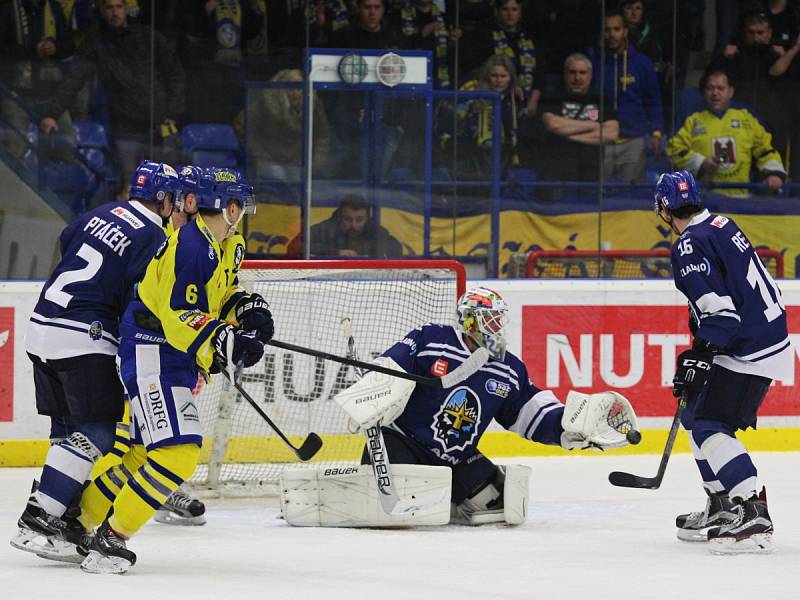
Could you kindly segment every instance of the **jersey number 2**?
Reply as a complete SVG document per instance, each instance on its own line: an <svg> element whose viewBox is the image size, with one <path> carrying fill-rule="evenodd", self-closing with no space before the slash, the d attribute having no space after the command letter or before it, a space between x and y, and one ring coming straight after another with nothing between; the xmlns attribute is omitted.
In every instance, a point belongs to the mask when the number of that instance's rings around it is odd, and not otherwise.
<svg viewBox="0 0 800 600"><path fill-rule="evenodd" d="M103 256L99 251L84 243L77 252L77 256L86 261L87 265L82 268L74 270L62 272L53 282L51 286L45 291L44 298L62 307L66 308L73 297L72 295L64 291L63 288L72 283L83 281L87 281L94 277L101 267L103 262Z"/></svg>
<svg viewBox="0 0 800 600"><path fill-rule="evenodd" d="M762 274L763 268L759 261L757 266L755 259L751 258L748 269L747 276L747 281L755 291L757 288L767 308L763 311L766 319L769 323L780 316L785 308L782 303L780 293L771 277L766 273ZM769 286L773 289L777 301L773 300L769 292Z"/></svg>

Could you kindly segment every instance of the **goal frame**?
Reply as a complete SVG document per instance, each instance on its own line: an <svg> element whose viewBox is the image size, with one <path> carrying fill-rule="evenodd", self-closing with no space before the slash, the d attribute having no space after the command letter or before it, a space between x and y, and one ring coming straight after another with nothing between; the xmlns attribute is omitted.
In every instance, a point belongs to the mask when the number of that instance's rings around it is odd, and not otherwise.
<svg viewBox="0 0 800 600"><path fill-rule="evenodd" d="M529 252L526 262L525 274L526 278L537 278L535 272L538 260L542 258L585 259L595 259L600 260L607 259L660 258L670 260L671 252L665 249L656 250L541 250ZM776 278L784 278L784 259L783 254L776 250L760 248L755 251L762 259L766 258L773 259L775 263Z"/></svg>
<svg viewBox="0 0 800 600"><path fill-rule="evenodd" d="M232 480L222 476L223 465L231 464L228 453L230 441L234 440L233 427L234 413L238 391L223 379L217 402L217 411L211 416L212 420L207 422L208 430L204 435L212 440L211 449L207 456L205 474L198 479L194 475L187 483L190 490L201 497L226 496L255 496L274 495L277 491L277 482L267 478ZM340 259L314 260L281 260L257 259L244 261L240 272L264 270L273 272L307 270L310 274L328 271L353 271L368 272L413 271L448 272L448 279L456 285L449 288L452 293L455 286L455 295L451 300L454 309L457 299L466 291L466 270L459 261L451 259ZM309 464L329 461L324 452L315 458ZM343 435L335 433L327 435L323 434L323 439L334 438ZM247 288L249 280L245 275L240 283ZM296 435L288 434L289 438L297 443ZM276 408L266 408L268 413Z"/></svg>

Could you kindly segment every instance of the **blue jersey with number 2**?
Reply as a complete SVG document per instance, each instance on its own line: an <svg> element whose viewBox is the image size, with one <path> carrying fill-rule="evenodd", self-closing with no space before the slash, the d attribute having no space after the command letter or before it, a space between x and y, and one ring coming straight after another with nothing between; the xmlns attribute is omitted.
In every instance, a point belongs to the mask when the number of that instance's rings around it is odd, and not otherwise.
<svg viewBox="0 0 800 600"><path fill-rule="evenodd" d="M132 295L133 288L165 237L160 218L137 201L105 204L83 215L65 228L60 237L61 260L43 288L30 320L26 339L28 352L43 358L55 359L92 353L117 354L120 317Z"/></svg>

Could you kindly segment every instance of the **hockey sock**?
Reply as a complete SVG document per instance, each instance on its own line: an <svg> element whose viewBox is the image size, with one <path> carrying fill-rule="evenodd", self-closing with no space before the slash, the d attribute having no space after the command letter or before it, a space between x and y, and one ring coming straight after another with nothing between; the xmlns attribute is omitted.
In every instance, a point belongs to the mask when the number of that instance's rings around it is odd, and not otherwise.
<svg viewBox="0 0 800 600"><path fill-rule="evenodd" d="M757 471L742 442L732 435L720 432L716 432L709 436L703 441L700 447L703 453L707 458L709 467L717 476L724 489L728 491L730 498L740 497L745 499L755 494L756 487Z"/></svg>
<svg viewBox="0 0 800 600"><path fill-rule="evenodd" d="M707 460L702 451L695 442L691 431L686 431L688 436L692 453L703 481L703 487L713 493L725 491L723 485L718 479L716 475L709 465Z"/></svg>
<svg viewBox="0 0 800 600"><path fill-rule="evenodd" d="M61 442L51 446L48 452L38 489L34 494L40 505L45 511L54 516L61 517L74 499L78 497L91 470L93 465L101 456L101 452L87 436L80 432L74 432Z"/></svg>
<svg viewBox="0 0 800 600"><path fill-rule="evenodd" d="M120 464L123 456L127 453L131 446L129 403L126 399L124 407L124 413L122 421L116 424L116 427L113 448L98 461L92 471L90 478L94 480L100 475L109 470L112 466Z"/></svg>
<svg viewBox="0 0 800 600"><path fill-rule="evenodd" d="M132 445L119 464L113 464L104 472L95 477L83 493L80 504L81 508L80 522L88 529L95 527L103 521L120 491L128 481L133 473L146 463L147 453L143 445Z"/></svg>
<svg viewBox="0 0 800 600"><path fill-rule="evenodd" d="M113 514L109 519L110 528L126 537L131 537L150 519L166 500L194 471L200 455L200 447L195 444L183 444L175 446L160 447L147 451L147 462L132 474L126 485L122 488L113 504Z"/></svg>

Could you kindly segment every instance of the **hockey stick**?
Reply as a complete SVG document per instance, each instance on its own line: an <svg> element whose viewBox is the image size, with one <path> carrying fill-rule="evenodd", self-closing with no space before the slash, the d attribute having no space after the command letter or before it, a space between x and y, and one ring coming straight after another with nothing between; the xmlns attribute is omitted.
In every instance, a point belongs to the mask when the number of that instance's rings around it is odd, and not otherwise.
<svg viewBox="0 0 800 600"><path fill-rule="evenodd" d="M466 360L457 368L451 372L441 377L431 377L414 374L383 367L379 365L336 355L272 339L265 344L287 350L317 357L352 366L364 370L375 371L429 386L441 388L449 388L466 379L480 369L488 361L489 353L485 348L480 347Z"/></svg>
<svg viewBox="0 0 800 600"><path fill-rule="evenodd" d="M379 499L384 513L391 514L400 502L400 498L396 491L390 463L385 449L385 445L380 422L365 429L366 444L373 473L379 494ZM341 320L340 324L347 339L347 358L354 361L358 361L358 356L353 335L351 322L350 318L345 317ZM360 379L365 374L365 370L353 365L356 377Z"/></svg>
<svg viewBox="0 0 800 600"><path fill-rule="evenodd" d="M364 431L373 474L378 490L381 507L385 514L398 515L418 511L438 503L442 500L439 494L434 498L412 496L401 499L396 489L381 427L381 423L379 422ZM347 358L357 360L358 356L352 331L351 320L347 318L343 318L340 323L344 333L347 338ZM359 379L365 374L365 370L354 367L355 374Z"/></svg>
<svg viewBox="0 0 800 600"><path fill-rule="evenodd" d="M224 367L220 370L229 380L240 394L294 453L301 461L308 461L320 450L323 444L322 440L315 432L310 432L303 441L299 448L294 446L287 437L243 388L229 373Z"/></svg>
<svg viewBox="0 0 800 600"><path fill-rule="evenodd" d="M685 391L681 396L680 400L678 404L662 455L658 470L655 477L644 477L624 472L615 471L609 474L609 481L613 486L646 489L658 489L662 482L678 431L680 424L680 418L687 402L688 397Z"/></svg>

